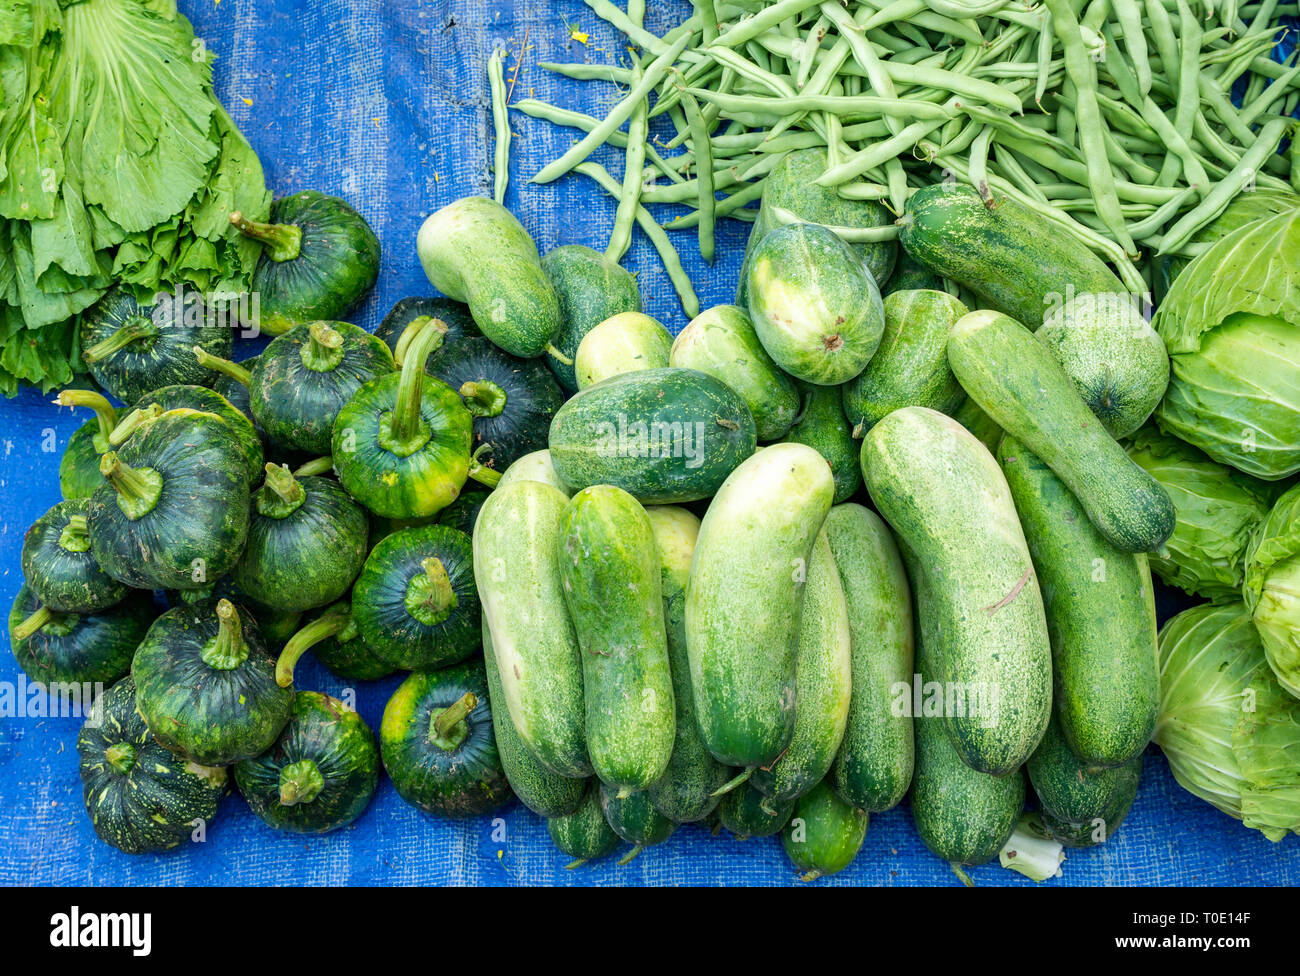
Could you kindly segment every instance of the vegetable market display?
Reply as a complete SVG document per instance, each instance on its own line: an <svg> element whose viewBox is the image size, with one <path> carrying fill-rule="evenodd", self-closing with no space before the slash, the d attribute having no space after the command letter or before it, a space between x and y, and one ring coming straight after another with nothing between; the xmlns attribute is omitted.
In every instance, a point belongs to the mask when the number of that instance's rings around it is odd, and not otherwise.
<svg viewBox="0 0 1300 976"><path fill-rule="evenodd" d="M624 97L603 121L524 98L509 106L587 133L533 182L585 174L620 198L607 252L567 243L544 255L502 202L511 174L501 51L485 65L496 125L494 197L463 197L426 218L414 250L438 296L403 298L373 335L344 320L380 273L376 235L347 202L309 191L270 204L253 168L222 185L220 239L245 259L231 275L263 297L256 325L275 337L256 358L237 363L230 333L184 322L166 293L193 281L155 262L151 287L114 267L76 317L67 350L106 393L66 389L55 402L92 411L59 465L63 498L26 533L9 635L17 662L37 682L91 682L102 689L78 742L86 809L101 839L130 854L176 848L233 785L271 828L325 834L361 817L384 770L405 802L440 818L484 816L519 798L576 868L621 850L621 864L691 823L779 842L804 880L841 872L859 855L871 816L907 801L921 841L956 871L995 860L1040 882L1120 828L1138 792L1143 751L1154 740L1183 787L1275 841L1300 830L1300 493L1300 199L1282 143L1300 99L1300 68L1270 59L1279 5L1266 0L1205 10L1174 0L970 4L967 0L708 2L662 39L643 29L640 6L586 0L636 47L619 66L547 65L560 73L623 85ZM666 232L692 228L707 259L720 216L753 222L734 303L701 310ZM692 322L673 338L620 263L636 226L660 248ZM294 683L305 652L350 683L406 672L374 732L342 701ZM1151 574L1205 601L1157 627ZM65 178L59 199L107 220L107 201ZM607 141L627 154L621 182L586 157ZM81 1L60 11L30 3L31 30L57 16L72 35ZM14 378L60 386L72 376L53 370ZM690 206L661 227L646 206ZM151 5L151 29L186 27ZM666 115L678 134L650 139Z"/></svg>

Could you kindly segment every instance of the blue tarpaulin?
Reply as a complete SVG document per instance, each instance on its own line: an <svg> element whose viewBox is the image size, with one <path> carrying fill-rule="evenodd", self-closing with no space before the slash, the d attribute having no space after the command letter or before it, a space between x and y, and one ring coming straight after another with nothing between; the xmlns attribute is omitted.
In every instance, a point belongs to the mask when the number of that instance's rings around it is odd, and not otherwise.
<svg viewBox="0 0 1300 976"><path fill-rule="evenodd" d="M458 197L491 192L492 126L484 64L494 44L509 49L505 69L516 98L532 96L601 114L618 96L612 84L564 82L536 67L539 61L613 62L625 56L621 39L578 0L182 0L181 7L215 55L217 93L260 155L276 196L310 188L347 198L367 217L383 242L383 268L377 288L354 319L370 329L400 297L432 293L415 257L415 234L425 215ZM128 857L98 840L83 809L75 746L77 719L0 717L0 883L105 885L354 884L784 885L797 880L776 839L740 841L689 825L622 868L607 861L569 872L540 819L516 804L495 818L453 822L431 817L402 802L386 779L360 821L332 835L310 838L271 831L234 795L225 800L204 841L164 855ZM1300 884L1300 839L1271 843L1177 787L1157 749L1151 747L1138 800L1120 831L1102 848L1070 853L1056 885ZM0 404L0 593L7 607L21 584L19 552L27 526L59 499L57 466L68 436L88 415L58 408L31 390ZM510 113L514 138L508 203L543 249L577 242L604 249L614 204L586 178L572 175L551 186L529 186L528 177L574 142L574 132ZM904 805L872 820L863 849L851 868L818 884L959 884L947 865L923 848ZM720 229L716 265L703 264L690 232L674 236L704 306L731 301L748 225L726 222ZM678 331L686 319L657 257L639 230L626 264L639 275L645 310ZM357 709L374 729L398 679L357 686ZM298 686L340 694L345 685L307 657L298 669ZM651 3L647 26L661 33L682 18L686 3ZM995 863L970 872L978 885L1030 883ZM16 684L20 673L11 653L0 653L0 682ZM622 162L606 159L616 177Z"/></svg>

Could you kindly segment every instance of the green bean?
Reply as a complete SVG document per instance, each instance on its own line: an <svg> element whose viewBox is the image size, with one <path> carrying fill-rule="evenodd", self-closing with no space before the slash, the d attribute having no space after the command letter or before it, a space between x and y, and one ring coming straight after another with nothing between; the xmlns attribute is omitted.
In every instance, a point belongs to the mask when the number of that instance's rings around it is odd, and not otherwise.
<svg viewBox="0 0 1300 976"><path fill-rule="evenodd" d="M858 228L834 225L822 225L848 243L872 243L897 239L899 230L898 225L891 224L883 226L866 228ZM804 219L792 212L781 207L769 205L767 212L778 225L804 223Z"/></svg>
<svg viewBox="0 0 1300 976"><path fill-rule="evenodd" d="M600 120L576 111L556 107L534 99L523 99L513 103L512 107L523 112L531 117L538 118L566 127L578 128L589 133L600 124ZM659 154L648 142L645 146L646 155L661 173L674 182L679 183L683 181L680 173ZM619 148L626 148L628 144L627 135L620 130L614 130L607 141L612 145Z"/></svg>
<svg viewBox="0 0 1300 976"><path fill-rule="evenodd" d="M993 201L988 184L988 157L990 144L994 131L992 127L985 125L973 142L969 153L968 172L972 184L988 207L992 207Z"/></svg>
<svg viewBox="0 0 1300 976"><path fill-rule="evenodd" d="M1053 35L1050 29L1050 15L1044 7L1041 15L1040 36L1037 52L1037 63L1038 79L1035 90L1035 103L1042 109L1042 100L1047 88L1052 60L1053 45L1052 43Z"/></svg>
<svg viewBox="0 0 1300 976"><path fill-rule="evenodd" d="M1300 61L1289 70L1285 78L1276 80L1258 97L1248 103L1244 101L1240 119L1243 124L1249 126L1275 102L1300 75Z"/></svg>
<svg viewBox="0 0 1300 976"><path fill-rule="evenodd" d="M616 263L620 262L630 246L632 227L634 223L642 189L642 174L648 131L648 101L644 98L634 110L629 121L627 150L625 154L623 184L613 227L605 253L607 258ZM641 70L639 66L634 69L633 88L641 79Z"/></svg>
<svg viewBox="0 0 1300 976"><path fill-rule="evenodd" d="M1148 95L1151 89L1152 77L1145 34L1142 25L1142 12L1136 0L1114 0L1113 5L1125 46L1132 61L1139 91L1142 96Z"/></svg>
<svg viewBox="0 0 1300 976"><path fill-rule="evenodd" d="M745 209L746 205L760 198L764 185L762 180L745 186L737 192L718 201L714 209L715 217L730 217L734 219L750 220L754 218L755 211ZM674 230L694 228L698 225L700 217L699 210L676 218L664 225L665 229Z"/></svg>
<svg viewBox="0 0 1300 976"><path fill-rule="evenodd" d="M751 40L792 14L796 15L819 5L820 0L779 0L758 13L737 23L727 30L722 32L712 46L733 47Z"/></svg>
<svg viewBox="0 0 1300 976"><path fill-rule="evenodd" d="M816 112L834 112L842 116L882 116L892 112L904 112L920 119L946 121L950 116L950 111L930 103L914 103L874 96L825 96L796 94L772 97L728 94L693 88L686 91L693 96L722 106L725 112L737 111L779 116L789 111L804 109Z"/></svg>
<svg viewBox="0 0 1300 976"><path fill-rule="evenodd" d="M837 189L838 194L845 199L855 200L878 201L888 198L889 188L879 183L859 182L854 182L841 185Z"/></svg>
<svg viewBox="0 0 1300 976"><path fill-rule="evenodd" d="M714 210L716 205L710 146L710 133L697 101L689 95L684 95L682 100L693 135L698 156L698 199L697 210L699 214L698 239L701 256L708 263L713 263L715 243L715 217Z"/></svg>
<svg viewBox="0 0 1300 976"><path fill-rule="evenodd" d="M610 65L599 64L539 62L538 67L543 70L576 80L586 81L591 80L611 82L623 86L630 85L632 72L628 69Z"/></svg>
<svg viewBox="0 0 1300 976"><path fill-rule="evenodd" d="M715 7L714 0L692 0L700 18L702 37L705 45L711 44L718 36L719 26L718 15Z"/></svg>
<svg viewBox="0 0 1300 976"><path fill-rule="evenodd" d="M692 283L682 267L679 256L664 231L644 207L638 205L636 212L637 223L656 248L688 318L695 318L699 313L699 302ZM573 170L592 179L613 197L620 198L621 187L606 170L598 164L586 160L575 165Z"/></svg>
<svg viewBox="0 0 1300 976"><path fill-rule="evenodd" d="M497 45L488 59L488 76L495 136L494 171L494 198L497 203L503 203L509 179L509 152L511 135L506 104L506 94L503 70L503 49Z"/></svg>
<svg viewBox="0 0 1300 976"><path fill-rule="evenodd" d="M1130 225L1130 233L1138 240L1147 243L1190 201L1196 197L1198 189L1190 186L1182 189L1178 194L1157 208L1145 219L1135 224Z"/></svg>
<svg viewBox="0 0 1300 976"><path fill-rule="evenodd" d="M924 120L911 123L898 133L867 147L841 163L837 168L828 170L814 182L823 186L836 186L854 179L869 169L882 164L902 152L912 149L917 143L943 124L939 121Z"/></svg>

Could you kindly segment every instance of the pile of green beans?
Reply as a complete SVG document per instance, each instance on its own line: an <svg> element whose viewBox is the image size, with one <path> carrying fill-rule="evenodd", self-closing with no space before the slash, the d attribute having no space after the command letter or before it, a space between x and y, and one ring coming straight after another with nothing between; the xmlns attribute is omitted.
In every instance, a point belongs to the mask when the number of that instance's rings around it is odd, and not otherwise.
<svg viewBox="0 0 1300 976"><path fill-rule="evenodd" d="M991 205L997 195L1013 196L1112 263L1130 289L1148 291L1152 254L1193 255L1195 233L1218 216L1235 195L1254 186L1300 189L1300 151L1279 155L1300 102L1300 60L1269 57L1281 35L1278 17L1298 14L1300 5L1272 0L1023 0L693 0L694 14L661 37L644 28L644 4L583 0L592 12L623 33L637 50L621 65L543 64L544 69L575 79L614 83L621 97L603 120L527 98L509 107L584 133L570 149L531 178L545 184L573 171L588 175L619 200L608 254L617 260L626 252L633 223L649 230L689 314L698 303L671 243L645 208L651 204L679 204L689 210L661 225L669 230L695 229L704 259L712 261L717 219L752 220L765 176L788 150L825 146L829 165L818 181L848 199L879 201L900 215L912 191L950 176L972 183ZM625 150L623 180L585 160L604 143ZM652 119L669 118L676 135L660 140L648 139Z"/></svg>

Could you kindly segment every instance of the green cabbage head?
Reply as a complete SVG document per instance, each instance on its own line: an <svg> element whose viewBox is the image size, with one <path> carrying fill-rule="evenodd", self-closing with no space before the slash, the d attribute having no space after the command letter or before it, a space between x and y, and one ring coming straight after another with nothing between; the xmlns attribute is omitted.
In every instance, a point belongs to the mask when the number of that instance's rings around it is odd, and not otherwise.
<svg viewBox="0 0 1300 976"><path fill-rule="evenodd" d="M1158 645L1162 702L1154 739L1166 756L1176 781L1185 789L1275 841L1300 830L1300 703L1278 685L1267 662L1249 613L1241 603L1200 605L1176 615L1161 628Z"/></svg>
<svg viewBox="0 0 1300 976"><path fill-rule="evenodd" d="M1175 281L1152 322L1171 355L1172 381L1155 415L1160 428L1202 449L1212 458L1259 478L1276 481L1300 470L1300 259L1300 208L1240 226L1193 260Z"/></svg>
<svg viewBox="0 0 1300 976"><path fill-rule="evenodd" d="M1166 583L1217 602L1241 599L1244 557L1251 533L1264 518L1276 493L1271 486L1214 461L1198 449L1149 427L1139 431L1128 447L1129 457L1158 481L1174 503L1177 524L1162 554L1149 555L1151 570Z"/></svg>
<svg viewBox="0 0 1300 976"><path fill-rule="evenodd" d="M1300 485L1296 485L1280 496L1266 517L1254 531L1246 552L1243 597L1261 637L1267 658L1280 684L1293 695L1300 698Z"/></svg>

